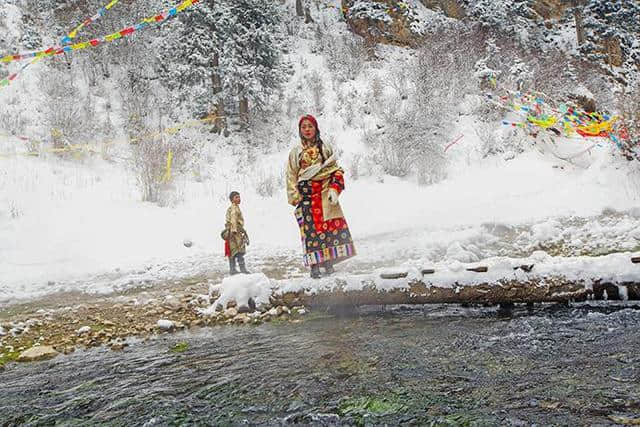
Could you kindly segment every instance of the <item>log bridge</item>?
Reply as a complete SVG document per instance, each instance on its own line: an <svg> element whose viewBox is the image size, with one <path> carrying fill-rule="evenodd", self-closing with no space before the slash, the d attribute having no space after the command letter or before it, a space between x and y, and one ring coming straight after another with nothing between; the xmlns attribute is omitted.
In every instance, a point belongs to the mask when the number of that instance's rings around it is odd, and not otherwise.
<svg viewBox="0 0 640 427"><path fill-rule="evenodd" d="M460 304L492 304L543 303L557 303L580 302L590 300L640 300L640 256L631 258L631 263L638 265L638 275L633 273L634 280L626 281L613 281L593 279L571 279L558 274L536 274L536 264L528 264L512 267L521 273L520 278L503 278L483 281L483 274L490 271L489 266L478 266L464 269L478 275L478 280L473 284L459 284L439 286L436 280L429 280L430 276L436 274L436 269L424 269L420 271L422 277L412 278L408 272L381 273L378 278L370 276L361 280L360 286L354 287L344 279L336 278L333 286L293 291L274 291L272 302L290 305L301 304L312 306L342 306L455 303ZM394 281L398 283L397 287L393 286Z"/></svg>

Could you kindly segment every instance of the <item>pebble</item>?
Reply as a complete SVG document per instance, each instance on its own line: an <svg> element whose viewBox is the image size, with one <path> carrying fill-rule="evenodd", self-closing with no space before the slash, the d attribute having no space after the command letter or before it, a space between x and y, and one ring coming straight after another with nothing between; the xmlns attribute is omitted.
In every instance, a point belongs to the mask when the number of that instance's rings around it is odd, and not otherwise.
<svg viewBox="0 0 640 427"><path fill-rule="evenodd" d="M91 327L89 326L84 326L80 328L76 331L76 332L78 336L86 334L91 332Z"/></svg>
<svg viewBox="0 0 640 427"><path fill-rule="evenodd" d="M173 329L175 326L174 322L165 319L161 319L157 321L157 326L162 330L168 331Z"/></svg>
<svg viewBox="0 0 640 427"><path fill-rule="evenodd" d="M224 311L224 313L225 317L229 318L233 318L237 316L239 311L234 308L228 308L228 309Z"/></svg>

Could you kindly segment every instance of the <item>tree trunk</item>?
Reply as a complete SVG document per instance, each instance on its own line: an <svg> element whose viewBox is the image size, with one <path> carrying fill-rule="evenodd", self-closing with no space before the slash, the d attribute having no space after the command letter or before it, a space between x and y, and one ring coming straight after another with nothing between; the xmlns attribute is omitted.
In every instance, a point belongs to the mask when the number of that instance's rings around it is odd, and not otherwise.
<svg viewBox="0 0 640 427"><path fill-rule="evenodd" d="M311 16L310 9L311 8L307 7L305 9L305 22L306 24L313 23L314 21Z"/></svg>
<svg viewBox="0 0 640 427"><path fill-rule="evenodd" d="M216 133L220 133L226 129L227 123L225 115L225 111L224 102L221 96L216 104L216 108L214 122L214 130Z"/></svg>
<svg viewBox="0 0 640 427"><path fill-rule="evenodd" d="M224 117L225 113L224 102L224 98L221 94L222 90L222 83L220 75L217 71L217 67L219 66L219 57L218 53L215 53L212 58L212 91L214 96L218 98L215 104L216 108L214 116L214 132L221 133L226 127L226 121Z"/></svg>
<svg viewBox="0 0 640 427"><path fill-rule="evenodd" d="M243 126L247 124L248 124L249 118L249 103L248 99L244 96L240 99L239 106L239 111L240 119L242 123Z"/></svg>
<svg viewBox="0 0 640 427"><path fill-rule="evenodd" d="M219 66L219 56L216 52L212 59L212 86L213 94L216 95L222 91L222 85L221 78L217 71L217 67Z"/></svg>
<svg viewBox="0 0 640 427"><path fill-rule="evenodd" d="M304 9L302 0L296 0L296 15L299 17L303 17L304 15Z"/></svg>
<svg viewBox="0 0 640 427"><path fill-rule="evenodd" d="M560 277L526 281L508 280L501 281L499 285L485 284L450 287L439 287L423 281L412 282L408 288L385 290L377 290L374 283L363 283L362 290L344 290L348 283L341 283L337 280L338 286L332 290L321 290L313 292L290 292L273 295L272 300L289 305L302 304L312 306L348 306L414 304L469 303L476 304L533 303L584 301L592 299L600 300L604 299L613 300L627 299L640 300L640 283L636 282L619 285L604 283L594 283L591 289L583 284Z"/></svg>
<svg viewBox="0 0 640 427"><path fill-rule="evenodd" d="M576 7L573 12L575 21L576 31L577 43L580 47L585 41L583 21L582 15L582 11L580 8Z"/></svg>

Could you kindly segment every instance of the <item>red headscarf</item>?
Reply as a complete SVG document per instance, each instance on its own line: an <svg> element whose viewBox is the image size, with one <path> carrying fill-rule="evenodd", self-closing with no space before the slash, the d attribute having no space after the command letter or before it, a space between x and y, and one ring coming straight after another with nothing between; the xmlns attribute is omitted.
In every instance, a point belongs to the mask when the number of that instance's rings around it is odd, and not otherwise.
<svg viewBox="0 0 640 427"><path fill-rule="evenodd" d="M300 118L298 127L300 128L304 120L308 120L312 123L316 130L317 131L319 131L318 123L316 119L312 115L308 114L306 115L305 115Z"/></svg>

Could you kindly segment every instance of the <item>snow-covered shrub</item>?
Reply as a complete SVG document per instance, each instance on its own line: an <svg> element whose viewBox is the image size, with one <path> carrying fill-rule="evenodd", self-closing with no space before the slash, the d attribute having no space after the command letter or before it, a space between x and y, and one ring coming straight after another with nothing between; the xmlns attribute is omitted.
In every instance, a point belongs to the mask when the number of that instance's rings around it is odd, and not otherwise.
<svg viewBox="0 0 640 427"><path fill-rule="evenodd" d="M0 114L0 130L4 133L15 135L19 135L23 133L28 121L21 109L20 100L18 96L10 96L3 107L3 111Z"/></svg>
<svg viewBox="0 0 640 427"><path fill-rule="evenodd" d="M347 169L349 176L353 181L357 181L361 176L362 171L361 170L361 165L363 161L363 155L358 153L352 156L348 164Z"/></svg>
<svg viewBox="0 0 640 427"><path fill-rule="evenodd" d="M487 122L480 122L475 125L474 131L481 142L481 153L482 157L486 157L503 152L500 139L495 134L496 127L495 123Z"/></svg>
<svg viewBox="0 0 640 427"><path fill-rule="evenodd" d="M40 75L40 86L45 98L45 104L44 121L51 135L54 148L63 148L77 143L82 137L86 125L92 118L87 116L82 104L82 96L71 75L51 67Z"/></svg>
<svg viewBox="0 0 640 427"><path fill-rule="evenodd" d="M12 219L17 219L23 216L24 212L22 208L17 201L13 200L9 200L8 205L9 214Z"/></svg>
<svg viewBox="0 0 640 427"><path fill-rule="evenodd" d="M309 87L311 91L312 101L313 110L321 114L324 110L325 104L325 98L326 94L323 80L321 74L316 70L315 70L306 76L305 79L308 83Z"/></svg>
<svg viewBox="0 0 640 427"><path fill-rule="evenodd" d="M633 86L627 88L624 94L620 99L618 108L623 117L623 124L628 134L628 139L620 141L620 150L623 156L628 160L635 160L640 161L640 82L636 82Z"/></svg>
<svg viewBox="0 0 640 427"><path fill-rule="evenodd" d="M404 70L395 70L389 81L396 82L391 85L395 90L391 97L387 97L380 121L385 126L376 136L373 146L374 155L386 173L397 176L415 175L421 184L431 184L446 176L447 158L444 153L444 148L450 139L458 103L467 93L477 93L478 89L473 77L474 73L474 65L478 58L473 57L466 34L455 29L444 35L434 34L426 35L426 47L418 51L416 57L406 65Z"/></svg>
<svg viewBox="0 0 640 427"><path fill-rule="evenodd" d="M141 138L131 146L133 165L140 188L143 201L151 202L166 205L179 200L177 196L178 187L175 182L175 177L183 173L197 161L200 150L199 144L191 138L165 138L160 136L156 137Z"/></svg>
<svg viewBox="0 0 640 427"><path fill-rule="evenodd" d="M368 56L368 50L365 42L362 38L352 34L338 35L333 35L327 34L324 40L325 45L323 49L327 62L328 67L332 71L338 82L342 82L355 79L358 74L364 69Z"/></svg>
<svg viewBox="0 0 640 427"><path fill-rule="evenodd" d="M256 191L258 195L268 198L273 197L276 193L281 192L284 187L285 187L283 174L281 173L267 172L263 171L259 173L255 184Z"/></svg>

